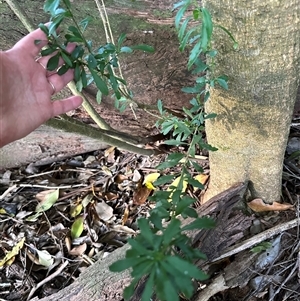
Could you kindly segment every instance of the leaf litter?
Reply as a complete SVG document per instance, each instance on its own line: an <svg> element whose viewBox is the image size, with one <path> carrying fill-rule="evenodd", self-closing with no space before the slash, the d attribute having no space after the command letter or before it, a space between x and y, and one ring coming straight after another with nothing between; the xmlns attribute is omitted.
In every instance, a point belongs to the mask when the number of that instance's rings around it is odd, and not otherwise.
<svg viewBox="0 0 300 301"><path fill-rule="evenodd" d="M124 245L130 237L134 237L138 231L137 220L141 217L148 217L148 211L155 205L147 200L154 190L158 188L153 183L162 175L154 168L166 157L163 155L153 158L122 152L113 146L105 150L77 156L67 160L47 165L35 166L31 164L26 167L5 171L0 178L0 283L0 298L7 300L28 300L35 296L44 297L54 293L73 282L80 274L84 270L98 259L103 258L116 249ZM63 271L59 275L53 276L63 265Z"/></svg>
<svg viewBox="0 0 300 301"><path fill-rule="evenodd" d="M163 155L151 158L123 152L113 147L106 150L82 155L48 165L35 166L31 164L24 168L6 170L0 177L0 300L29 300L35 296L41 298L53 294L74 281L82 271L99 259L106 257L114 250L124 245L130 237L134 237L138 230L137 221L140 217L148 217L148 211L155 205L148 200L154 190L159 189L167 190L171 186L177 186L179 170L168 168L161 174L154 167L165 160ZM290 249L294 254L297 243L293 242L298 233L293 232L284 236L285 243L277 243L278 239L273 240L276 252L272 259L273 269L268 262L266 272L260 271L260 276L253 277L247 288L258 296L264 295L271 285L284 280L275 277L277 273L283 274L283 269L288 272L295 267L288 269L282 264L286 259L291 260ZM291 205L275 204L271 207L255 201L248 206L255 212L270 211L267 216L259 216L254 220L259 222L259 228L267 228L283 220L290 219L291 212L284 218L278 214L282 210L291 209ZM295 205L295 198L299 205L298 190L298 178L285 166L283 185L283 192L288 200ZM198 189L199 185L207 186L208 176L208 165L205 159L204 164L205 174L194 173L195 187L186 187L188 194L196 199L194 206L201 206L201 200L205 190ZM231 293L236 294L237 287L221 293L235 301ZM299 285L295 285L289 289L298 296ZM265 265L261 255L256 263ZM278 283L277 295L283 285ZM292 281L290 275L284 281Z"/></svg>

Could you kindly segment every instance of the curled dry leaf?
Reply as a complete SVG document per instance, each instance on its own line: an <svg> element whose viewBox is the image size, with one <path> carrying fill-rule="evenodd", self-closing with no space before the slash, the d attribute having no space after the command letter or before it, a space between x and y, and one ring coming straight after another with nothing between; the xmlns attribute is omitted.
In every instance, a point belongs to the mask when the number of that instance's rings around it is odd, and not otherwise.
<svg viewBox="0 0 300 301"><path fill-rule="evenodd" d="M103 201L101 202L99 202L95 203L95 208L98 215L101 220L106 221L110 220L113 216L113 208L107 204Z"/></svg>
<svg viewBox="0 0 300 301"><path fill-rule="evenodd" d="M268 204L263 201L262 199L258 198L257 198L246 204L250 207L249 208L256 212L275 211L280 211L289 210L289 209L293 210L293 205L287 203L283 203L273 202L272 204Z"/></svg>
<svg viewBox="0 0 300 301"><path fill-rule="evenodd" d="M85 252L87 248L87 244L85 243L82 244L73 248L69 251L69 254L73 256L81 256Z"/></svg>

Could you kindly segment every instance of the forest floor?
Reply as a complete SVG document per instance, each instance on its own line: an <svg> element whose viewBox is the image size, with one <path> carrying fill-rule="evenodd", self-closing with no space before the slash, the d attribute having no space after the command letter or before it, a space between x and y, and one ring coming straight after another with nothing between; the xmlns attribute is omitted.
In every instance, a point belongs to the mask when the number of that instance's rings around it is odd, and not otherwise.
<svg viewBox="0 0 300 301"><path fill-rule="evenodd" d="M142 216L147 216L149 211L154 205L149 199L151 191L144 186L144 176L157 172L156 167L166 156L160 155L152 158L121 151L113 147L78 155L46 165L37 166L33 164L3 171L0 175L0 300L28 300L36 296L40 298L49 296L76 280L80 273L97 260L104 257L117 248L126 244L127 239L138 232L136 220ZM300 284L299 225L277 235L266 237L269 244L259 244L260 254L254 266L243 266L249 271L241 281L236 274L234 285L213 294L209 300L214 301L296 300L300 300ZM276 225L281 225L299 217L300 200L299 196L300 174L299 160L300 156L300 106L296 106L285 160L282 187L282 201L291 205L289 210L273 209L265 215L252 213L252 226L244 230L240 243ZM220 264L214 265L214 270L211 274L211 281L226 271L226 266L233 264L239 266L243 257L252 254L251 250L247 249L240 254L223 259ZM202 165L205 175L209 176L209 161L203 157ZM149 119L149 127L141 131L145 135L156 131ZM84 121L84 113L79 110L73 114ZM199 197L194 206L201 206L201 191L195 194ZM164 174L176 173L176 170L165 170ZM121 116L118 128L124 127ZM164 141L160 141L150 147L156 147ZM164 186L155 189L166 189Z"/></svg>

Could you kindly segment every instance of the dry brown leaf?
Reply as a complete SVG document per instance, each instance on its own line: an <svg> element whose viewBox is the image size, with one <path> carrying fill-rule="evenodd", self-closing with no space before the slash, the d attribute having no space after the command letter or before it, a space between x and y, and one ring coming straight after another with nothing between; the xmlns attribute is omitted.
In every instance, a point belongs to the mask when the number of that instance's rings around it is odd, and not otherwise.
<svg viewBox="0 0 300 301"><path fill-rule="evenodd" d="M73 248L69 251L69 254L73 256L81 256L85 252L87 248L87 244L85 243L82 244Z"/></svg>
<svg viewBox="0 0 300 301"><path fill-rule="evenodd" d="M287 203L283 203L273 202L272 204L268 204L263 201L262 199L258 198L257 198L246 204L251 208L249 209L251 209L256 212L275 211L282 211L286 210L293 209L293 205Z"/></svg>
<svg viewBox="0 0 300 301"><path fill-rule="evenodd" d="M139 187L134 191L133 198L133 203L136 205L140 205L145 203L150 194L153 190L146 187L147 186L139 185Z"/></svg>

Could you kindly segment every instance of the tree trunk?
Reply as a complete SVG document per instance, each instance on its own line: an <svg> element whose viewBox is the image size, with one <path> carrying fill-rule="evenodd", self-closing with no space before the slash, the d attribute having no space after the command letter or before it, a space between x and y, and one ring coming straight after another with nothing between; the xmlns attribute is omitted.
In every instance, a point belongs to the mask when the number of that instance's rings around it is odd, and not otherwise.
<svg viewBox="0 0 300 301"><path fill-rule="evenodd" d="M210 10L214 22L228 29L239 43L239 47L237 51L233 49L231 40L223 31L215 27L213 45L219 52L216 59L214 73L218 74L226 74L229 78L229 91L216 87L212 89L211 96L206 105L206 111L217 113L217 118L206 122L206 130L208 142L219 150L210 154L210 185L205 197L206 200L229 187L234 183L249 180L252 197L259 197L269 203L280 200L283 159L294 105L296 98L299 76L300 48L300 0L279 1L269 0L265 1L257 0L206 0L203 5Z"/></svg>

